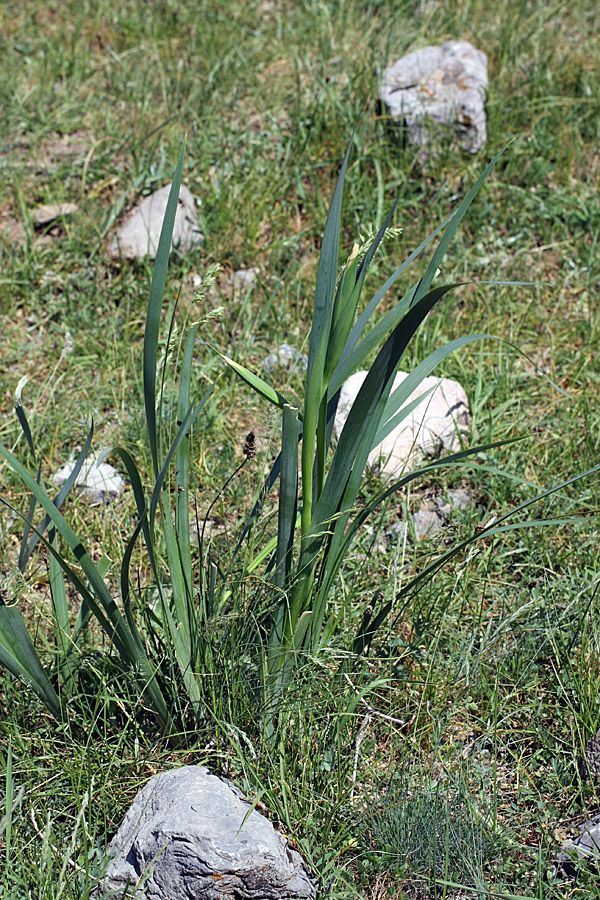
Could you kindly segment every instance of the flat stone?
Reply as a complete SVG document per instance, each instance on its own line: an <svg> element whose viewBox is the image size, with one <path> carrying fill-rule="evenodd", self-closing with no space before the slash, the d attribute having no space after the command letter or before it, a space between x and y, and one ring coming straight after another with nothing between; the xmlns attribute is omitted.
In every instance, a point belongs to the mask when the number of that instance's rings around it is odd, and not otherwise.
<svg viewBox="0 0 600 900"><path fill-rule="evenodd" d="M258 268L250 268L248 269L241 269L234 272L232 278L232 285L234 294L247 293L253 286L256 281L258 274Z"/></svg>
<svg viewBox="0 0 600 900"><path fill-rule="evenodd" d="M438 510L422 510L416 512L412 517L412 522L417 540L420 541L424 538L432 536L441 529L444 523L443 517L439 515Z"/></svg>
<svg viewBox="0 0 600 900"><path fill-rule="evenodd" d="M453 511L461 509L470 505L472 501L467 492L460 489L447 492L447 501L441 496L426 500L417 511L410 518L416 539L420 541L426 537L431 537L446 525ZM396 522L385 531L385 545L387 549L404 540L410 532L407 527L406 522Z"/></svg>
<svg viewBox="0 0 600 900"><path fill-rule="evenodd" d="M82 466L75 485L79 490L84 499L92 506L98 505L115 500L123 490L125 483L123 478L111 465L104 463L97 465L95 461L87 460ZM68 463L55 473L52 480L55 484L59 486L66 482L75 467L75 463Z"/></svg>
<svg viewBox="0 0 600 900"><path fill-rule="evenodd" d="M108 253L112 258L142 259L148 257L155 258L171 186L169 184L144 199L129 215L108 247ZM175 217L172 245L179 253L183 253L202 241L203 236L200 230L194 199L186 185L181 185L178 206Z"/></svg>
<svg viewBox="0 0 600 900"><path fill-rule="evenodd" d="M453 509L458 510L465 508L471 505L472 499L470 495L465 491L461 489L455 489L447 492L449 503Z"/></svg>
<svg viewBox="0 0 600 900"><path fill-rule="evenodd" d="M15 245L22 245L26 239L26 232L21 222L9 216L3 214L2 210L0 210L0 244L5 243L10 246Z"/></svg>
<svg viewBox="0 0 600 900"><path fill-rule="evenodd" d="M448 136L467 151L475 153L485 145L487 138L485 103L488 81L487 55L466 40L448 42L441 46L428 46L412 52L384 70L380 88L380 98L389 109L393 120L407 131L409 145L427 147L448 143Z"/></svg>
<svg viewBox="0 0 600 900"><path fill-rule="evenodd" d="M295 368L300 371L306 371L308 364L308 356L296 348L286 343L282 343L277 349L275 353L269 355L263 359L262 366L264 370L269 373L277 369L278 367L290 369Z"/></svg>
<svg viewBox="0 0 600 900"><path fill-rule="evenodd" d="M467 434L470 421L468 399L462 386L454 380L429 376L423 380L418 388L407 399L405 406L430 389L435 388L368 456L368 465L383 478L396 477L423 457L434 457L443 451L449 453L459 451L461 444L461 435ZM359 371L351 376L342 387L334 427L335 434L339 437L355 399L366 376L367 371ZM397 388L408 375L399 371L394 381L393 389Z"/></svg>
<svg viewBox="0 0 600 900"><path fill-rule="evenodd" d="M446 519L451 515L453 511L462 509L468 507L471 503L471 497L463 490L460 489L447 492L447 501L442 498L438 499L437 506L438 514Z"/></svg>
<svg viewBox="0 0 600 900"><path fill-rule="evenodd" d="M212 775L202 766L187 766L154 776L136 796L108 850L111 861L101 887L94 896L108 898L109 892L118 892L117 896L145 900L224 900L228 898L245 898L249 900L291 900L315 897L316 887L300 854L290 848L287 839L275 830L265 817L255 810L240 791L229 782Z"/></svg>
<svg viewBox="0 0 600 900"><path fill-rule="evenodd" d="M67 202L62 204L46 205L40 206L35 209L33 215L35 223L39 226L43 226L52 222L59 218L73 214L78 210L77 204Z"/></svg>

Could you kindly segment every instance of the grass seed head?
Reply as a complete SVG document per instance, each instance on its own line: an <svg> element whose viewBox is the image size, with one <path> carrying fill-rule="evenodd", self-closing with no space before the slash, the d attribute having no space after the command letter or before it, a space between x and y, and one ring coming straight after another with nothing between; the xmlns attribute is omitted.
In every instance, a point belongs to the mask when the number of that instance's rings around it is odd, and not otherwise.
<svg viewBox="0 0 600 900"><path fill-rule="evenodd" d="M254 432L252 431L247 434L243 450L243 452L247 459L249 460L253 459L256 455L256 451L255 438Z"/></svg>

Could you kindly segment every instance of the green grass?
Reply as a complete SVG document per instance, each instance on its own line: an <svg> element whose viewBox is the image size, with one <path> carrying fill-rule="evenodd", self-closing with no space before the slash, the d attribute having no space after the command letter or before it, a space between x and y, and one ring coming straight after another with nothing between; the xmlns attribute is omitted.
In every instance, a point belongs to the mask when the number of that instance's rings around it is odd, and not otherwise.
<svg viewBox="0 0 600 900"><path fill-rule="evenodd" d="M145 484L152 480L152 458L146 446L141 359L151 264L110 264L103 249L114 220L143 194L171 180L184 132L188 135L184 180L199 199L204 245L170 266L164 304L170 308L180 290L176 332L223 306L221 317L202 322L191 376L193 393L219 379L192 436L190 483L201 521L209 507L213 558L230 550L277 449L279 422L221 363L217 350L255 371L282 341L306 351L321 236L344 150L356 125L356 149L348 171L340 253L345 258L359 232L378 227L397 196L399 239L385 243L366 288L374 291L459 202L495 153L512 141L467 214L443 264L442 280L528 280L535 288L468 286L419 330L406 362L415 365L440 344L468 333L494 333L516 344L570 396L561 396L505 343L472 344L445 361L442 374L462 380L474 417L470 444L525 435L494 453L498 466L529 484L486 471L440 470L395 496L360 535L330 598L338 633L320 667L302 667L280 714L288 726L274 747L260 737L260 697L237 687L235 667L214 687L207 713L173 750L138 707L135 689L90 629L76 717L58 726L31 694L3 672L0 678L0 778L18 800L0 848L2 898L85 897L106 845L138 787L155 771L193 761L230 774L291 835L321 876L321 893L341 897L454 897L458 889L435 884L434 876L480 888L478 896L599 897L595 875L585 870L571 887L552 880L552 861L563 837L599 805L597 785L581 783L577 765L586 741L599 727L598 480L582 480L545 500L536 517L585 516L589 521L493 536L443 570L393 614L363 667L350 662L343 686L333 687L328 676L379 590L387 600L452 541L545 489L597 464L600 429L598 344L600 267L598 21L595 2L518 3L497 14L489 3L311 3L52 3L6 1L0 12L0 104L0 189L1 441L23 458L25 449L11 400L20 377L30 377L23 394L46 478L80 451L94 416L94 449L121 444L138 460ZM377 75L388 61L415 47L467 37L489 54L489 145L476 159L447 152L421 170L411 149L401 149L375 102ZM5 509L0 510L1 586L20 585L20 606L42 656L52 633L44 555L33 558L23 585L16 572L20 523ZM376 552L378 530L420 505L422 495L463 486L475 500L438 539ZM118 561L137 517L129 490L115 506L92 511L70 497L66 516L93 551ZM80 209L47 236L34 230L30 213L37 204L75 201ZM28 497L5 466L0 471L1 493L25 513ZM232 271L254 265L260 274L248 296L232 296ZM219 493L239 463L248 431L257 435L259 454ZM204 274L213 262L223 266L216 282L196 301L192 273ZM408 821L423 851L399 858L396 844ZM299 377L277 371L276 388L296 401L303 396ZM131 562L143 585L151 578L148 558L137 548ZM257 618L266 599L258 573L248 597ZM395 817L394 785L411 790L411 804ZM276 527L269 507L251 551ZM335 724L355 705L343 739ZM360 495L368 503L377 486L367 478ZM75 350L58 363L69 330ZM242 621L231 639L238 650L245 638ZM408 278L388 300L387 310L410 285ZM450 826L455 810L465 827L459 835ZM93 799L79 817L93 778Z"/></svg>

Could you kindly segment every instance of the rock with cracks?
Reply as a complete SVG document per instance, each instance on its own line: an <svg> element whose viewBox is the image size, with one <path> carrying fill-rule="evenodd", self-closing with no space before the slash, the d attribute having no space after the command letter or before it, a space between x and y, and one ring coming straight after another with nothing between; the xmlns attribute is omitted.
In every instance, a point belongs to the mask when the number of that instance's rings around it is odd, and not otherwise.
<svg viewBox="0 0 600 900"><path fill-rule="evenodd" d="M589 865L593 865L597 869L600 864L600 815L596 814L591 819L587 820L580 825L580 833L575 839L564 842L557 860L559 871L568 878L573 879L577 876L577 864L585 862Z"/></svg>
<svg viewBox="0 0 600 900"><path fill-rule="evenodd" d="M408 467L423 458L435 456L442 451L449 453L458 451L461 446L461 436L468 432L470 417L468 401L465 391L457 381L431 376L423 379L417 389L412 392L404 403L403 408L425 394L424 398L369 454L368 465L382 477L397 477ZM339 437L354 402L366 376L367 371L358 371L342 385L334 427L335 434ZM395 378L393 390L397 389L407 377L407 373L398 372Z"/></svg>
<svg viewBox="0 0 600 900"><path fill-rule="evenodd" d="M113 258L142 259L148 256L155 259L171 185L169 184L145 198L128 217L109 246L108 251ZM188 187L181 185L173 232L172 246L181 254L204 240L200 229L194 199Z"/></svg>
<svg viewBox="0 0 600 900"><path fill-rule="evenodd" d="M467 41L450 41L441 46L427 46L406 55L384 71L380 87L380 97L389 109L393 120L406 130L409 144L424 147L423 158L427 156L427 148L455 139L461 148L474 153L485 145L487 137L485 103L488 80L486 55Z"/></svg>
<svg viewBox="0 0 600 900"><path fill-rule="evenodd" d="M110 892L120 892L115 896L149 900L222 900L229 898L252 900L284 900L315 897L316 888L299 853L289 848L286 838L275 830L265 817L252 808L241 792L229 782L212 775L202 766L187 766L154 776L137 795L122 824L109 846L109 853L112 857L101 889L96 892L95 898L107 898Z"/></svg>

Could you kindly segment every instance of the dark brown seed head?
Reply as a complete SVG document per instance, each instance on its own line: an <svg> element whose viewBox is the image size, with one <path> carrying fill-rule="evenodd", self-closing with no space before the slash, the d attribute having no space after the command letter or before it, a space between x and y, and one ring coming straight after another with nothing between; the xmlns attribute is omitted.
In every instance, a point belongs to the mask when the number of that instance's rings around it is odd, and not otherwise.
<svg viewBox="0 0 600 900"><path fill-rule="evenodd" d="M253 459L256 455L255 436L253 432L247 433L245 444L243 450L244 455L246 456L248 460Z"/></svg>

